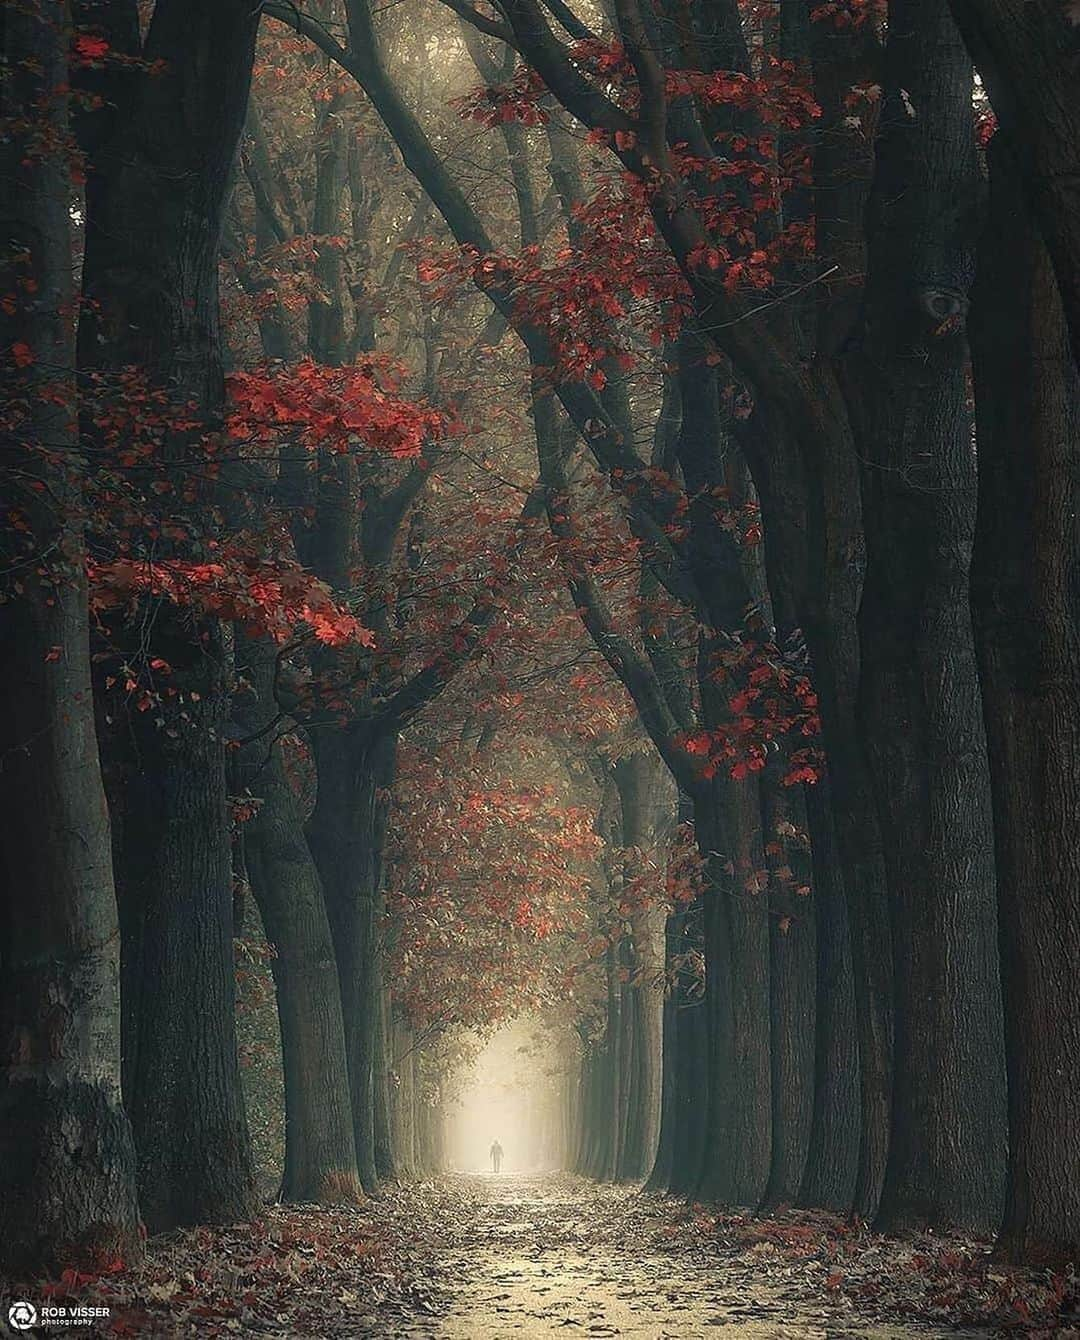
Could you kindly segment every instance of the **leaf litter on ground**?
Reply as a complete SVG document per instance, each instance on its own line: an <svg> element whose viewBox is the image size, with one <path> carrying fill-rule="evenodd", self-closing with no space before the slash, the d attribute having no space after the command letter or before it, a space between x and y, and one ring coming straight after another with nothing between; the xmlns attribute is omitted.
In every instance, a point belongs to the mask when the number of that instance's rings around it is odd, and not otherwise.
<svg viewBox="0 0 1080 1340"><path fill-rule="evenodd" d="M894 1240L829 1215L785 1209L765 1218L733 1213L564 1175L541 1177L451 1176L387 1189L381 1197L356 1207L271 1206L253 1224L199 1228L153 1237L141 1266L15 1284L11 1296L110 1308L109 1321L87 1328L50 1327L41 1334L128 1337L279 1337L290 1340L359 1336L442 1337L465 1340L562 1334L697 1338L725 1328L748 1340L784 1337L898 1340L907 1337L1018 1335L1044 1340L1080 1340L1080 1282L1075 1271L1020 1270L995 1261L988 1241L926 1234Z"/></svg>

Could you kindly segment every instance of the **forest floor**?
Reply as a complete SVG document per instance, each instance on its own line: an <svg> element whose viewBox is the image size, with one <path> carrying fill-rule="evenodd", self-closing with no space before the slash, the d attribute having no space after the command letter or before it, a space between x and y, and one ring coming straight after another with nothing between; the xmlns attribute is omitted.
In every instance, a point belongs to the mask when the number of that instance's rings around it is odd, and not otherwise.
<svg viewBox="0 0 1080 1340"><path fill-rule="evenodd" d="M455 1340L512 1340L532 1336L628 1337L689 1340L725 1332L742 1340L915 1340L919 1337L1015 1335L1080 1338L1077 1279L1007 1270L990 1261L986 1244L927 1237L898 1243L820 1216L792 1212L764 1220L733 1216L566 1176L452 1176L398 1189L356 1211L274 1207L257 1224L172 1234L153 1239L144 1265L97 1277L67 1275L54 1285L25 1285L15 1295L43 1304L107 1306L110 1319L76 1330L50 1326L32 1334L168 1337L246 1335L296 1340L368 1336Z"/></svg>

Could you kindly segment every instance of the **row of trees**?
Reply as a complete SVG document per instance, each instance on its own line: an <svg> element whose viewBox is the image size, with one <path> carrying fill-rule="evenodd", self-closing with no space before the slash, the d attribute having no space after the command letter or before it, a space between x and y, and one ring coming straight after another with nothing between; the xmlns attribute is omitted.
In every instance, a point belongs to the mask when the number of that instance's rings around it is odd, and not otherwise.
<svg viewBox="0 0 1080 1340"><path fill-rule="evenodd" d="M491 11L453 4L496 70L508 48L522 66L464 102L465 113L501 131L525 248L507 255L389 74L365 4L347 6L345 33L303 13L290 21L362 85L462 249L440 273L474 281L522 339L534 368L534 426L549 515L577 607L691 804L706 869L700 915L681 934L701 937L708 981L703 1018L675 1037L674 1187L745 1204L804 1194L897 1228L923 1223L991 1228L1005 1215L1004 1245L1023 1257L1069 1253L1078 1225L1061 1170L1075 1159L1072 1000L1060 987L1076 954L1067 761L1074 727L1075 613L1068 605L1075 548L1067 481L1075 440L1075 361L1069 346L1065 211L1050 160L1076 152L1062 118L1036 114L1052 91L1027 100L1003 24L959 14L1002 123L982 157L991 129L962 33L939 5L780 6L778 12L618 3L612 18L516 0ZM584 468L571 434L612 487L666 616L691 620L698 636L690 669L647 598L639 636L627 637L625 604L612 612L574 512L574 472ZM783 941L755 885L776 824L811 835L817 945ZM551 182L566 208L567 246L556 255L536 243L544 205L520 153L529 136L549 153ZM1071 38L1065 15L1039 5L1020 45L1062 90ZM752 488L764 518L764 574L745 559L730 512ZM575 177L574 126L607 148L604 201ZM820 725L824 766L803 756L786 775L770 777L771 747L780 737L813 736ZM642 325L665 355L660 396L626 372ZM783 786L821 770L819 786L804 797ZM973 448L969 369L974 377L979 466ZM813 689L796 663L802 633ZM860 1075L857 1120L845 1078ZM817 974L782 971L788 955Z"/></svg>
<svg viewBox="0 0 1080 1340"><path fill-rule="evenodd" d="M589 656L542 537L529 457L514 445L520 418L470 387L502 333L469 313L425 304L403 276L405 250L427 212L412 190L372 185L389 152L357 95L280 27L258 39L257 15L188 7L38 4L4 13L6 174L21 188L5 198L4 617L10 695L4 717L3 1085L0 1089L5 1271L136 1261L147 1230L251 1216L260 1194L236 1053L234 935L267 939L278 1019L257 1044L280 1056L284 1104L283 1198L336 1203L437 1163L446 1029L478 1026L556 1000L575 964L590 960L579 923L597 842L588 810L553 792L528 747L513 768L489 759L498 723L541 740L543 718L520 719L528 689L565 682ZM572 738L627 716L594 667ZM470 677L398 758L401 733L472 664ZM449 760L475 746L474 771L455 774Z"/></svg>
<svg viewBox="0 0 1080 1340"><path fill-rule="evenodd" d="M526 0L418 5L384 31L364 0L262 5L35 3L5 8L3 365L4 633L0 1136L5 1267L138 1257L140 1230L248 1217L257 1201L235 1049L233 931L249 891L272 944L287 1109L284 1195L332 1202L374 1187L437 1142L392 1081L420 1038L559 1000L583 1037L574 1158L581 1169L741 1206L801 1201L891 1227L1003 1228L1006 1251L1027 1258L1068 1256L1079 1240L1076 1000L1067 987L1080 957L1076 823L1075 364L1068 113L1036 114L1065 85L1071 30L1048 2L1018 36L1005 12L911 1L761 8L616 0L611 12ZM546 793L537 757L569 756L589 799ZM426 815L440 758L466 745L478 760ZM545 744L482 776L498 733ZM678 810L661 964L656 888ZM436 966L476 953L464 988ZM528 839L497 856L511 821Z"/></svg>
<svg viewBox="0 0 1080 1340"><path fill-rule="evenodd" d="M374 209L369 182L347 184L348 146L318 119L307 130L319 152L278 169L295 208L295 237L260 192L264 141L253 121L242 158L250 170L243 204L236 174L261 16L251 7L40 4L5 8L4 574L4 828L2 1145L5 1267L137 1259L142 1230L249 1217L257 1203L235 1047L233 929L250 888L272 940L286 1079L288 1149L283 1192L294 1199L349 1199L374 1186L381 1011L376 949L386 808L400 729L442 689L487 634L517 560L519 505L490 509L487 529L426 544L407 521L452 428L450 412L404 398L393 363L374 354L360 300L342 305L339 226L347 198L358 233ZM219 262L233 250L234 288L246 294L248 324L230 307L226 349L219 310ZM293 364L249 374L248 341ZM277 244L277 268L246 264Z"/></svg>

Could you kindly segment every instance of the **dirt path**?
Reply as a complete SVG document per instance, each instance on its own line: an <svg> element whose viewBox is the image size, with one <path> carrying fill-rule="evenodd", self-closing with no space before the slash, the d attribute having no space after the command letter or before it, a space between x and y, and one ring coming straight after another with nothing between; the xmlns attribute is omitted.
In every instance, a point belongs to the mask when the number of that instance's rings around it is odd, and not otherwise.
<svg viewBox="0 0 1080 1340"><path fill-rule="evenodd" d="M517 1340L525 1336L679 1338L709 1337L723 1331L746 1340L821 1340L862 1336L874 1340L913 1340L917 1337L990 1334L878 1323L857 1313L846 1299L825 1293L821 1260L767 1260L768 1253L755 1252L725 1260L694 1223L692 1212L620 1188L600 1187L573 1178L485 1177L453 1178L431 1189L442 1246L428 1239L448 1295L438 1300L438 1316L406 1324L400 1333L460 1340Z"/></svg>
<svg viewBox="0 0 1080 1340"><path fill-rule="evenodd" d="M249 1336L272 1340L520 1340L524 1337L633 1337L637 1340L690 1340L722 1334L749 1340L926 1340L936 1337L1033 1336L1080 1340L1080 1281L1043 1271L1009 1272L990 1258L985 1245L929 1235L901 1242L858 1230L822 1215L780 1214L766 1220L729 1215L567 1176L534 1177L450 1177L396 1188L357 1207L272 1206L251 1223L181 1231L151 1239L144 1263L90 1277L69 1272L59 1281L0 1283L0 1335L10 1301L100 1308L107 1321L77 1330L54 1326L36 1334L133 1340L224 1340ZM997 1330L958 1329L974 1319Z"/></svg>

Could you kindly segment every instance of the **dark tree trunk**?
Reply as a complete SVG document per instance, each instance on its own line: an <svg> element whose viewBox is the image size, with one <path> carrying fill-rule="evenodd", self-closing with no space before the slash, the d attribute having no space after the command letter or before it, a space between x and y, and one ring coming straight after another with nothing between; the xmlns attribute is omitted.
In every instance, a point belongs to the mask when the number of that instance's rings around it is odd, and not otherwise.
<svg viewBox="0 0 1080 1340"><path fill-rule="evenodd" d="M254 1211L254 1188L236 1056L231 911L231 860L225 778L224 730L228 716L228 648L218 625L186 618L162 603L153 612L150 654L169 663L178 694L162 707L163 730L144 712L132 726L124 784L117 878L127 924L141 928L129 1102L136 1139L143 1214L152 1231L187 1223L240 1219ZM81 365L108 375L134 366L209 429L220 416L223 397L217 280L218 246L234 155L244 119L258 14L249 4L170 1L156 5L142 55L162 68L117 67L105 94L119 108L109 135L90 131L84 295L79 347ZM196 435L170 432L160 465L178 500L203 451ZM103 10L87 2L86 18L115 24L130 38L138 33L134 4ZM207 499L201 513L191 515L195 553L205 553Z"/></svg>
<svg viewBox="0 0 1080 1340"><path fill-rule="evenodd" d="M224 666L220 660L212 668L211 691L189 707L189 734L175 749L163 748L152 723L134 722L133 765L125 777L123 895L141 910L142 929L137 1008L138 1042L132 1087L126 1095L138 1149L141 1204L148 1227L236 1220L254 1210L250 1158L236 1056L232 938L232 875L225 771L219 748L229 720ZM209 654L204 650L193 682L206 688ZM173 655L174 681L186 686L178 656Z"/></svg>
<svg viewBox="0 0 1080 1340"><path fill-rule="evenodd" d="M318 769L318 794L307 835L322 883L338 968L349 1073L357 1161L364 1190L375 1191L378 1182L375 1154L375 1089L376 1015L379 1008L377 957L377 920L381 902L387 795L396 764L396 735L366 734L358 727L350 731L334 729L312 732L313 746Z"/></svg>
<svg viewBox="0 0 1080 1340"><path fill-rule="evenodd" d="M703 924L706 973L705 1017L708 1031L709 1085L705 1153L698 1193L703 1199L738 1205L757 1205L768 1181L771 1134L768 911L766 894L754 882L763 865L757 779L740 783L723 774L711 783L701 783L694 796L695 833L708 875ZM697 660L702 725L706 730L729 719L722 658L730 636L741 635L752 599L739 548L717 520L712 490L727 477L727 453L734 450L724 431L716 372L707 358L705 342L694 328L687 328L680 339L678 373L682 415L676 450L691 501L690 562L704 600L708 625L700 637Z"/></svg>
<svg viewBox="0 0 1080 1340"><path fill-rule="evenodd" d="M814 1105L806 1167L798 1199L800 1205L846 1214L852 1207L859 1161L859 1056L854 979L846 900L833 826L828 776L806 791L806 807L812 854L812 875L817 926L816 1015Z"/></svg>
<svg viewBox="0 0 1080 1340"><path fill-rule="evenodd" d="M389 1001L383 978L382 966L384 959L381 953L376 962L377 986L373 1064L375 1089L374 1093L373 1136L376 1174L380 1181L392 1181L397 1178L393 1142L389 1086L390 1082L390 1064L388 1026Z"/></svg>
<svg viewBox="0 0 1080 1340"><path fill-rule="evenodd" d="M893 1023L892 969L882 837L855 714L859 665L856 619L863 567L863 542L856 462L846 435L846 410L829 400L832 430L820 434L821 455L805 459L807 534L807 582L800 610L811 658L814 683L820 698L837 843L842 865L854 970L859 1049L860 1103L860 1148L853 1209L863 1220L874 1217L880 1198L889 1138L892 1085Z"/></svg>
<svg viewBox="0 0 1080 1340"><path fill-rule="evenodd" d="M951 8L991 99L996 115L1017 148L1017 181L1025 191L1053 263L1075 363L1080 360L1080 105L1075 95L1078 65L1075 13L1052 0L1032 0L1020 6L1008 0L951 0Z"/></svg>
<svg viewBox="0 0 1080 1340"><path fill-rule="evenodd" d="M321 104L316 120L314 148L316 179L310 231L316 236L315 276L322 292L310 305L308 339L310 353L318 363L340 365L346 357L344 289L344 262L341 250L327 239L342 234L342 204L346 179L347 153L345 125L338 113L337 98Z"/></svg>
<svg viewBox="0 0 1080 1340"><path fill-rule="evenodd" d="M772 1079L772 1146L769 1178L763 1200L765 1209L791 1204L797 1199L806 1168L814 1110L816 1012L816 922L805 805L801 788L784 788L774 764L762 777L761 788L763 831L770 872L768 896L770 957L769 971Z"/></svg>
<svg viewBox="0 0 1080 1340"><path fill-rule="evenodd" d="M235 715L246 740L234 763L238 795L248 791L261 802L241 830L248 875L268 939L277 952L271 962L276 990L285 1084L285 1165L281 1196L285 1201L327 1203L360 1200L337 967L320 881L304 835L301 808L288 780L275 727L276 705L273 698L274 647L261 641L242 648L240 669L251 687L237 696Z"/></svg>
<svg viewBox="0 0 1080 1340"><path fill-rule="evenodd" d="M415 1040L409 1029L399 1021L394 1029L394 1070L396 1081L394 1092L395 1153L399 1169L406 1179L416 1176L418 1169L416 1146L415 1117L416 1063Z"/></svg>
<svg viewBox="0 0 1080 1340"><path fill-rule="evenodd" d="M803 1181L798 1196L800 1203L845 1213L852 1208L859 1163L860 1133L859 1045L855 1004L855 987L844 876L835 833L833 791L827 776L804 792L806 827L810 837L813 899L816 927L814 1074L812 1084L813 1108ZM768 424L760 408L741 436L762 510L769 595L778 643L783 646L800 636L800 610L805 607L807 566L806 490L802 472L783 459L780 425ZM852 892L857 891L858 866L852 872Z"/></svg>
<svg viewBox="0 0 1080 1340"><path fill-rule="evenodd" d="M3 290L15 300L0 312L0 390L7 432L0 448L0 646L0 1066L0 1274L39 1275L66 1267L94 1269L120 1258L130 1264L141 1256L132 1136L120 1095L119 943L109 830L94 723L75 408L70 182L68 153L67 53L71 35L66 5L7 6L0 17L0 46L5 64L0 152L0 269ZM54 137L57 150L43 152L42 136ZM20 368L13 355L23 345L27 362Z"/></svg>
<svg viewBox="0 0 1080 1340"><path fill-rule="evenodd" d="M979 496L972 588L995 822L1001 956L1005 1007L1010 1153L1001 1248L1015 1260L1061 1262L1077 1259L1080 1242L1080 996L1075 987L1080 951L1080 793L1077 784L1080 732L1080 382L1070 354L1064 313L1048 255L1017 190L1018 166L1006 139L991 142L991 211L982 246L973 309L973 353L978 412Z"/></svg>
<svg viewBox="0 0 1080 1340"><path fill-rule="evenodd" d="M678 965L672 986L675 1017L675 1035L672 1110L672 1161L667 1189L673 1194L693 1196L701 1179L705 1149L710 1090L712 1078L709 1066L709 1036L704 977L704 906L701 898L688 905L683 913L676 953Z"/></svg>
<svg viewBox="0 0 1080 1340"><path fill-rule="evenodd" d="M606 1021L601 1055L602 1077L602 1108L599 1120L599 1155L595 1176L605 1181L614 1179L619 1158L622 1108L622 1048L621 995L618 978L618 960L615 946L609 945L605 955Z"/></svg>
<svg viewBox="0 0 1080 1340"><path fill-rule="evenodd" d="M623 968L626 978L622 994L622 1017L629 1065L624 1068L626 1114L617 1171L619 1179L636 1180L646 1175L653 1160L660 1078L654 1042L653 1001L661 965L655 962L650 919L646 912L634 912L630 919L630 935L623 941ZM631 754L617 762L612 773L620 798L620 830L625 881L633 881L640 873L641 862L650 859L658 844L664 840L674 818L674 793L661 760L651 751Z"/></svg>
<svg viewBox="0 0 1080 1340"><path fill-rule="evenodd" d="M971 123L971 66L947 9L926 0L892 0L875 176L868 209L870 251L863 350L852 380L860 414L863 510L868 559L859 623L862 663L859 709L880 817L889 880L896 1008L896 1040L891 1141L879 1222L892 1230L926 1227L991 1230L1000 1215L1003 1163L1004 1097L999 989L995 948L994 869L985 744L979 702L967 578L975 515L975 465L965 391L963 321L971 278L979 185Z"/></svg>
<svg viewBox="0 0 1080 1340"><path fill-rule="evenodd" d="M772 1133L768 900L766 891L757 887L757 874L762 868L757 778L740 782L721 777L695 805L695 830L710 878L705 897L706 1018L709 1030L709 1099L703 1167L696 1193L700 1199L736 1206L757 1206L764 1194L769 1176Z"/></svg>
<svg viewBox="0 0 1080 1340"><path fill-rule="evenodd" d="M888 902L880 828L855 714L859 661L856 615L861 590L864 555L857 461L846 436L846 407L831 402L835 430L821 436L822 453L793 464L787 444L791 432L769 406L759 406L741 437L762 508L770 591L776 624L782 636L802 628L810 654L812 679L820 698L823 736L829 771L829 829L834 838L846 909L855 997L859 1064L858 1167L851 1208L863 1219L873 1218L879 1201L889 1138L892 1073L892 968L888 924ZM836 1037L827 1046L842 1049L844 1040ZM844 1121L831 1138L843 1139ZM823 1010L820 1021L834 1017Z"/></svg>
<svg viewBox="0 0 1080 1340"><path fill-rule="evenodd" d="M654 1161L646 1183L646 1191L663 1192L668 1189L676 1156L676 1056L679 1044L677 999L674 978L677 971L676 957L681 939L683 913L675 910L666 917L664 936L665 951L664 974L665 985L661 1021L661 1078L659 1131Z"/></svg>

